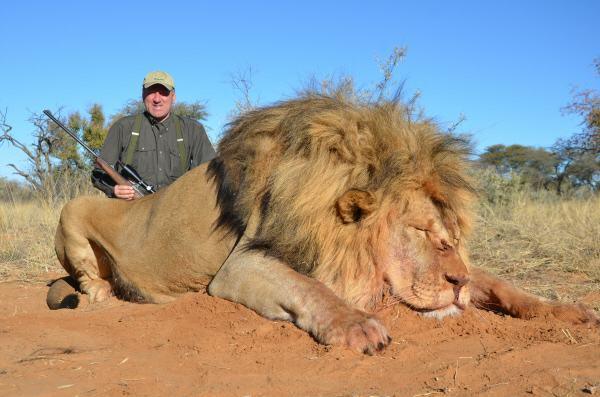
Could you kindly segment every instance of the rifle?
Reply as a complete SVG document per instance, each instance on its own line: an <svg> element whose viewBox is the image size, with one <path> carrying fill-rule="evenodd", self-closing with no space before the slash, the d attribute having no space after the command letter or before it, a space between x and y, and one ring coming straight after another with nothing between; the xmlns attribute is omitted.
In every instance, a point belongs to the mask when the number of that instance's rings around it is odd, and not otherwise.
<svg viewBox="0 0 600 397"><path fill-rule="evenodd" d="M98 155L89 147L73 132L54 116L52 114L49 110L43 110L43 113L75 140L89 153L93 156L96 165L100 168L118 185L129 185L133 187L134 191L134 195L136 199L144 196L145 195L155 193L153 187L145 183L136 171L132 168L118 160L117 163L122 170L126 172L133 181L125 178L119 173L108 163Z"/></svg>

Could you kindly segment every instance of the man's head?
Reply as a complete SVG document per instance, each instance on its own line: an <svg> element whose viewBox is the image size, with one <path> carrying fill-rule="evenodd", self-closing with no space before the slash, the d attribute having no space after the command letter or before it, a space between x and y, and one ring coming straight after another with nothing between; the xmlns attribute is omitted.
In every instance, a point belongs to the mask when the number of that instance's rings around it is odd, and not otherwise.
<svg viewBox="0 0 600 397"><path fill-rule="evenodd" d="M143 82L143 100L147 111L155 118L160 121L164 119L169 115L176 98L175 93L175 86L173 78L168 73L160 71L155 71L147 74Z"/></svg>

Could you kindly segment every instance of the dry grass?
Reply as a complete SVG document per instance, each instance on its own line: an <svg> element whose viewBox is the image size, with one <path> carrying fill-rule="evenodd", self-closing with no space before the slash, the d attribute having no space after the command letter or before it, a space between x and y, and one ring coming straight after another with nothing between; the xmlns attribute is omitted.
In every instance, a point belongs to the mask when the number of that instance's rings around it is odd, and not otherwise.
<svg viewBox="0 0 600 397"><path fill-rule="evenodd" d="M0 280L13 279L36 279L50 271L56 271L60 268L53 249L54 232L58 221L59 209L42 202L31 201L29 202L0 202Z"/></svg>
<svg viewBox="0 0 600 397"><path fill-rule="evenodd" d="M600 292L600 196L583 199L559 199L551 195L533 195L529 193L514 193L509 203L495 205L481 204L478 221L470 243L472 263L510 280L524 288L542 296L568 301L581 298L588 294ZM593 300L598 301L598 296Z"/></svg>
<svg viewBox="0 0 600 397"><path fill-rule="evenodd" d="M62 206L68 201L70 197L86 194L101 194L92 187L87 174L80 175L66 175L59 181L61 189L52 189L52 194L33 194L34 199L24 200L17 194L10 194L0 201L0 281L7 280L39 280L48 278L48 273L63 272L54 252L54 235Z"/></svg>
<svg viewBox="0 0 600 397"><path fill-rule="evenodd" d="M534 197L531 193L513 192L510 199L496 204L490 204L485 201L480 206L478 220L470 243L472 264L483 267L539 295L569 301L596 294L589 302L598 308L600 301L600 196L584 199L560 200L551 195ZM63 272L53 252L53 238L62 203L50 204L39 201L29 202L0 202L0 281L9 279L32 280L48 279L48 273Z"/></svg>

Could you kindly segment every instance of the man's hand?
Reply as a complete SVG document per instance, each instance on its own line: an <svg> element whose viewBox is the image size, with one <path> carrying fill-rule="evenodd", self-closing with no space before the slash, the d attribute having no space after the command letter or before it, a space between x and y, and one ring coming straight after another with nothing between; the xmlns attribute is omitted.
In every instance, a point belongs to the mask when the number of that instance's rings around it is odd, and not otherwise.
<svg viewBox="0 0 600 397"><path fill-rule="evenodd" d="M126 200L133 200L135 197L135 195L133 187L129 185L115 185L114 188L114 195L118 198Z"/></svg>

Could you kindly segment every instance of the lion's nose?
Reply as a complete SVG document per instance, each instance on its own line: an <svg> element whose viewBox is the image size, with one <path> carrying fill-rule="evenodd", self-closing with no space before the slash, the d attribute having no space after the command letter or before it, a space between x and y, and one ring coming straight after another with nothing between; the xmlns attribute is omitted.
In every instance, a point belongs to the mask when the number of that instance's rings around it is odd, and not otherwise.
<svg viewBox="0 0 600 397"><path fill-rule="evenodd" d="M464 273L457 274L445 273L445 278L449 283L453 285L453 289L455 298L455 305L459 300L462 288L469 282L469 278L468 274Z"/></svg>
<svg viewBox="0 0 600 397"><path fill-rule="evenodd" d="M445 273L444 275L446 280L450 283L454 285L459 288L465 285L469 282L469 278L468 274L459 274Z"/></svg>

